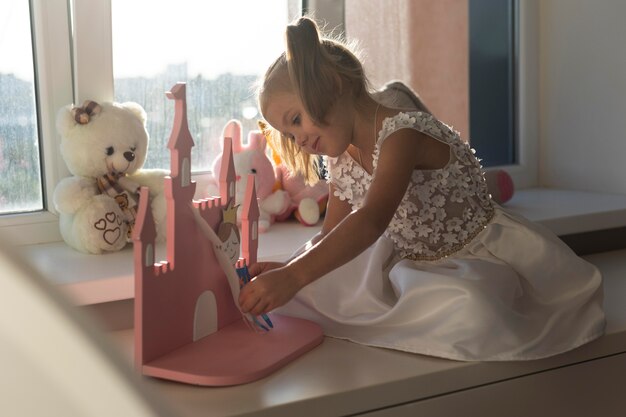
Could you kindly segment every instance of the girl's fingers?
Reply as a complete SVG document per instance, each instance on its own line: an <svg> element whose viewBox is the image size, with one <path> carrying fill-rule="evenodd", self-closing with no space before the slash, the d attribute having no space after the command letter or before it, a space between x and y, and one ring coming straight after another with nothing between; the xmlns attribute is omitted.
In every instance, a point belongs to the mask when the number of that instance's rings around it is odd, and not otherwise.
<svg viewBox="0 0 626 417"><path fill-rule="evenodd" d="M255 277L265 272L284 266L284 263L280 262L259 262L253 264L248 267L249 272L251 277Z"/></svg>
<svg viewBox="0 0 626 417"><path fill-rule="evenodd" d="M250 276L253 277L255 277L264 271L263 263L256 263L254 264L253 264L248 268Z"/></svg>
<svg viewBox="0 0 626 417"><path fill-rule="evenodd" d="M251 312L251 311L259 302L261 299L253 294L249 294L244 289L241 293L239 299L241 310L245 313Z"/></svg>
<svg viewBox="0 0 626 417"><path fill-rule="evenodd" d="M259 299L259 301L250 312L252 314L256 316L260 315L264 313L268 312L269 304L265 302L261 302Z"/></svg>
<svg viewBox="0 0 626 417"><path fill-rule="evenodd" d="M240 295L240 307L243 313L249 313L255 315L259 315L267 312L270 306L270 303L262 297L257 294L253 293L248 294L243 292Z"/></svg>

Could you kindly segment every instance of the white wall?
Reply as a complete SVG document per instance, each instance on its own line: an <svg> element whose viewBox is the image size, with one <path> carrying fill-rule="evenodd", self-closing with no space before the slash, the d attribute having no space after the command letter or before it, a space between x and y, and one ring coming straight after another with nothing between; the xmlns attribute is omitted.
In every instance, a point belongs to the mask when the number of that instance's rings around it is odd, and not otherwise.
<svg viewBox="0 0 626 417"><path fill-rule="evenodd" d="M539 113L540 147L539 177L541 185L564 188L626 194L626 0L541 0L539 14L539 68L540 74Z"/></svg>

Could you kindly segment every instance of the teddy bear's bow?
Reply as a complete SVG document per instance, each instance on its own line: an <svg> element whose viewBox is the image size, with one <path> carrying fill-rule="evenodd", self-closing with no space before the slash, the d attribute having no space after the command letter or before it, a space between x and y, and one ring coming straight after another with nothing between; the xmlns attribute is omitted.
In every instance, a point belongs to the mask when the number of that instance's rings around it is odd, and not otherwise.
<svg viewBox="0 0 626 417"><path fill-rule="evenodd" d="M75 107L72 109L72 113L76 122L80 124L87 124L90 120L91 117L97 114L101 111L101 106L97 102L90 100L86 100L81 107Z"/></svg>

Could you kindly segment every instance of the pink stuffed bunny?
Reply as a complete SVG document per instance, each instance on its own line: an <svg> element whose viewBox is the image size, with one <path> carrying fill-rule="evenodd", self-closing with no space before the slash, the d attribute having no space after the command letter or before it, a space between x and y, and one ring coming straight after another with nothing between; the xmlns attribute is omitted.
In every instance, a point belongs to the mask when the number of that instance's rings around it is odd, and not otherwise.
<svg viewBox="0 0 626 417"><path fill-rule="evenodd" d="M277 216L283 215L289 208L290 200L286 191L275 189L276 179L273 166L266 154L266 139L260 131L250 131L247 144L242 144L242 124L237 120L231 120L224 127L222 137L231 137L233 145L233 157L236 175L236 193L235 204L240 205L244 200L244 195L246 188L248 174L255 174L256 191L260 209L259 232L266 232ZM219 177L222 156L220 154L213 163L213 183L209 193L216 195L215 188ZM240 221L240 212L238 212L238 221Z"/></svg>
<svg viewBox="0 0 626 417"><path fill-rule="evenodd" d="M276 219L282 221L287 219L292 215L304 225L311 226L317 224L321 216L325 210L329 192L328 186L324 180L321 180L313 186L306 185L302 176L298 175L292 175L286 166L279 164L275 167L276 173L276 177L282 189L287 192L290 198L290 205L285 213Z"/></svg>

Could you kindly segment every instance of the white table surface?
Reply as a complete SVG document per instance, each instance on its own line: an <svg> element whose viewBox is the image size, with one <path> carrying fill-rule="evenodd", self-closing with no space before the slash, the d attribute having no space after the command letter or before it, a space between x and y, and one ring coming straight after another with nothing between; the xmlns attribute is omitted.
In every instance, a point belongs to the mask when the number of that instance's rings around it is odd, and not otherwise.
<svg viewBox="0 0 626 417"><path fill-rule="evenodd" d="M240 386L216 388L199 387L144 377L145 381L185 416L333 416L348 415L416 401L457 391L533 374L619 353L626 352L626 310L623 302L626 298L626 249L585 257L600 267L605 279L605 305L608 321L607 334L599 339L572 351L546 359L526 362L480 363L460 362L364 346L342 340L326 338L320 346L268 377L256 382ZM114 339L121 345L129 360L132 356L133 334L132 330L113 332Z"/></svg>

